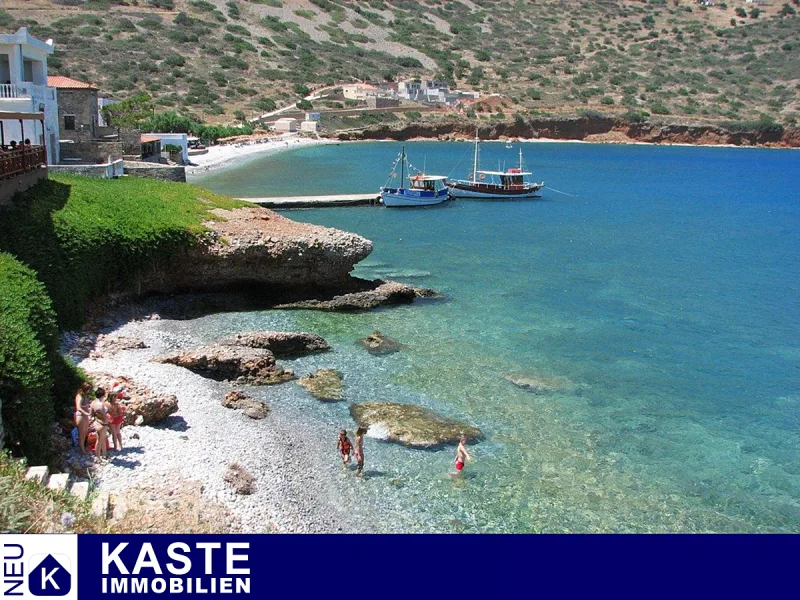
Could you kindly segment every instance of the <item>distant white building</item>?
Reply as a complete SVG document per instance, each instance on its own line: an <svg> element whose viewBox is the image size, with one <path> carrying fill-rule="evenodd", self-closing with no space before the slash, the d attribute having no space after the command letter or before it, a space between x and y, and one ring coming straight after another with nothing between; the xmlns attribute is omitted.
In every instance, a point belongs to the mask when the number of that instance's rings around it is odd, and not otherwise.
<svg viewBox="0 0 800 600"><path fill-rule="evenodd" d="M306 120L300 123L300 132L317 133L318 131L319 121L315 120Z"/></svg>
<svg viewBox="0 0 800 600"><path fill-rule="evenodd" d="M397 94L400 98L432 104L440 104L445 103L449 88L447 82L438 80L422 80L417 79L398 82Z"/></svg>
<svg viewBox="0 0 800 600"><path fill-rule="evenodd" d="M298 123L297 119L289 117L285 117L277 120L274 126L275 131L284 132L293 132L298 131Z"/></svg>
<svg viewBox="0 0 800 600"><path fill-rule="evenodd" d="M0 112L22 114L38 113L45 115L43 120L37 115L36 119L2 119L2 135L7 145L12 139L19 142L27 138L35 145L42 145L46 147L48 164L57 164L59 159L59 127L56 89L47 86L47 57L55 52L52 40L44 42L31 36L25 26L13 34L0 34Z"/></svg>
<svg viewBox="0 0 800 600"><path fill-rule="evenodd" d="M342 92L345 99L356 100L366 100L367 97L378 95L378 88L374 85L363 83L359 83L355 84L342 85Z"/></svg>
<svg viewBox="0 0 800 600"><path fill-rule="evenodd" d="M177 146L181 148L181 156L184 164L189 163L188 146L188 134L182 133L147 133L146 136L153 138L158 138L161 142L162 153L167 145Z"/></svg>

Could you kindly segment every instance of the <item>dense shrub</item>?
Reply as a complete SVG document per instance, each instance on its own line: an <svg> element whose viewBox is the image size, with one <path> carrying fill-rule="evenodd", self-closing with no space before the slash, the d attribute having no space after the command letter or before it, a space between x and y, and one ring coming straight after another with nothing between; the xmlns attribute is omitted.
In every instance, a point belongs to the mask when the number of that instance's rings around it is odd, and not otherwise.
<svg viewBox="0 0 800 600"><path fill-rule="evenodd" d="M57 355L57 332L55 315L44 286L37 279L35 273L8 254L2 253L0 257L0 395L7 444L36 463L47 462L50 450L49 429L56 415L53 399L53 375L51 365Z"/></svg>

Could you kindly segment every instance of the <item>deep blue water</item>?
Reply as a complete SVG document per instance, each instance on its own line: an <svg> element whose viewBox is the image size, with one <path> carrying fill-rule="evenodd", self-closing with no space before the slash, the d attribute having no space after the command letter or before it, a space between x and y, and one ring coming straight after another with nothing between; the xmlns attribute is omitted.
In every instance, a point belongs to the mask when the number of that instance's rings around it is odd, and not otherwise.
<svg viewBox="0 0 800 600"><path fill-rule="evenodd" d="M375 441L370 457L403 485L375 484L373 503L403 503L388 513L414 512L406 529L488 531L800 531L800 152L745 149L566 144L524 144L527 166L550 187L539 201L457 201L438 207L404 210L371 207L286 211L291 218L353 231L375 241L375 251L356 271L361 276L392 278L442 290L448 299L359 315L334 315L309 312L251 314L246 326L265 325L279 316L298 328L316 331L338 348L318 365L343 369L351 400L388 399L420 403L482 427L488 439L474 447L475 461L465 482L453 482L442 476L451 466L451 450L426 454ZM198 183L235 196L361 192L383 184L400 144L372 143L314 147L250 161L242 166L205 177ZM433 173L464 175L469 168L470 144L406 143L411 160ZM352 344L376 327L408 346L392 357L374 359ZM508 373L559 379L566 389L539 394L517 388L502 377ZM485 167L514 162L517 150L485 143L481 154ZM330 409L332 417L347 420L347 408Z"/></svg>

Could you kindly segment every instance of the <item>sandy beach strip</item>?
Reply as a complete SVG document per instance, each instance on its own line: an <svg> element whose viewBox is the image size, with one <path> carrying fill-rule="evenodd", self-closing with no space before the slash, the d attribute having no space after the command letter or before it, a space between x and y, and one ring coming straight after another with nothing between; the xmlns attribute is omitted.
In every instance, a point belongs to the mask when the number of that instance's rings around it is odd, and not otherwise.
<svg viewBox="0 0 800 600"><path fill-rule="evenodd" d="M206 154L190 155L190 163L186 170L189 177L200 175L223 167L230 166L241 160L259 155L270 155L283 151L311 145L338 143L334 140L316 138L302 137L293 133L274 138L265 138L242 143L211 146Z"/></svg>

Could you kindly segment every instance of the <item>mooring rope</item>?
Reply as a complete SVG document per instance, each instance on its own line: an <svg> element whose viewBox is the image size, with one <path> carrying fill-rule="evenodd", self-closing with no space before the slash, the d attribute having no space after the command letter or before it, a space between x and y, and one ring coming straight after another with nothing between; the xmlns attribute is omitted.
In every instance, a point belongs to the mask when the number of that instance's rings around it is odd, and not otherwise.
<svg viewBox="0 0 800 600"><path fill-rule="evenodd" d="M547 186L545 186L545 190L546 189L568 196L576 198L579 196L572 194L558 190L554 188Z"/></svg>

